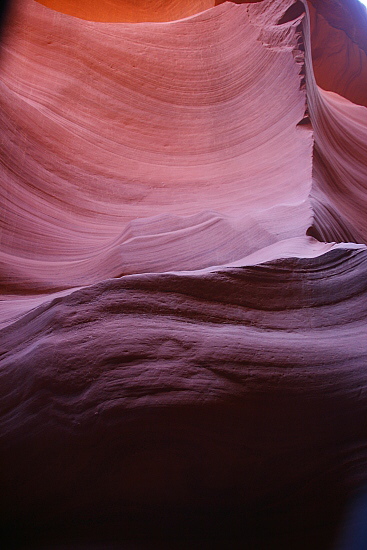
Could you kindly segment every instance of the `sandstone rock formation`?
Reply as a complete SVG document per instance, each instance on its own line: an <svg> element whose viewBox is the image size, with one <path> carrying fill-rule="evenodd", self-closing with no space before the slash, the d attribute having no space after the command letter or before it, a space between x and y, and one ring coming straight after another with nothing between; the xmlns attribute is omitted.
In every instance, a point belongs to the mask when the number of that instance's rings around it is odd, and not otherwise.
<svg viewBox="0 0 367 550"><path fill-rule="evenodd" d="M3 33L0 56L1 239L0 260L1 516L5 534L13 543L48 547L137 542L151 548L156 540L192 548L194 537L206 544L221 540L223 548L245 541L249 548L329 548L334 543L342 511L349 496L367 481L366 364L367 220L367 14L357 2L268 0L257 2L172 1L91 3L61 0L16 0Z"/></svg>

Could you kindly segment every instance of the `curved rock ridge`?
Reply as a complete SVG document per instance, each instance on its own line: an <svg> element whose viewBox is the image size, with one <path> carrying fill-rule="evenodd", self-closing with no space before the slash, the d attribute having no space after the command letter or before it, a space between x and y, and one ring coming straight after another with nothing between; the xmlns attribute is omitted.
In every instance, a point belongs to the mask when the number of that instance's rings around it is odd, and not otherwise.
<svg viewBox="0 0 367 550"><path fill-rule="evenodd" d="M313 169L313 182L311 196L314 218L313 227L310 233L322 241L350 241L366 243L367 183L367 110L364 105L356 104L348 99L347 87L340 94L322 89L317 83L318 75L313 73L311 55L314 59L314 34L322 38L323 42L330 43L322 30L317 31L318 27L312 17L306 19L305 34L307 77L307 101L314 134ZM365 77L356 70L350 79L345 76L343 82L353 84L365 97L360 103L364 103L366 98ZM357 48L357 44L349 38L347 25L348 21L341 25L341 30L333 30L333 36L339 36L341 32L350 49ZM363 60L364 52L360 55L355 52L349 56L352 61ZM330 19L334 25L338 25L335 15L331 12ZM334 51L346 53L344 43ZM343 64L334 59L334 67L338 67L342 70ZM367 28L367 16L356 24L357 28L365 19ZM359 38L359 49L366 44ZM329 64L327 50L323 59ZM360 35L356 30L354 34L356 40ZM364 6L359 6L362 10L366 11Z"/></svg>
<svg viewBox="0 0 367 550"><path fill-rule="evenodd" d="M343 249L356 250L365 248L365 245L361 245L350 243L322 243L311 237L297 237L299 238L287 239L266 247L236 261L227 264L228 267L240 267L261 264L281 258L312 258L320 256L332 250ZM0 312L1 316L0 325L0 329L13 322L23 315L29 310L34 308L57 297L70 294L76 288L74 288L45 293L45 289L41 290L35 295L34 291L29 293L24 287L23 294L9 295L3 295L0 304ZM210 266L212 267L199 270L187 270L176 273L181 274L193 273L202 274L215 272L223 266ZM103 259L97 257L93 267L98 273L103 274L102 269L99 264ZM56 267L53 275L58 272Z"/></svg>
<svg viewBox="0 0 367 550"><path fill-rule="evenodd" d="M365 77L364 16L356 23L357 2L270 0L255 3L183 2L131 2L79 3L79 10L94 10L95 15L59 13L77 4L68 0L52 1L58 12L31 0L17 0L4 32L0 55L0 442L0 543L9 536L14 547L38 548L113 547L139 542L151 549L156 538L171 547L192 548L196 534L203 544L262 549L331 550L345 500L367 481L366 372L367 212L367 121Z"/></svg>
<svg viewBox="0 0 367 550"><path fill-rule="evenodd" d="M312 192L314 215L314 223L318 237L322 240L352 241L366 243L367 239L366 217L367 213L367 165L366 161L367 125L367 111L366 107L354 104L333 92L328 92L319 88L314 90L314 94L309 94L309 104L313 114L315 143L313 166L314 183Z"/></svg>
<svg viewBox="0 0 367 550"><path fill-rule="evenodd" d="M1 493L8 496L1 517L26 523L31 506L33 522L56 520L62 524L81 513L90 518L112 505L128 535L135 528L124 524L133 511L152 520L156 505L167 520L170 509L176 509L185 518L191 505L200 513L209 506L240 506L246 524L246 510L266 502L269 515L297 494L317 501L327 491L331 500L366 480L366 431L364 421L366 410L366 288L367 252L363 250L333 250L316 258L279 260L261 265L202 274L145 274L107 281L58 298L36 309L1 331L2 447L13 452L3 454L1 465L6 477ZM62 475L56 475L62 463Z"/></svg>

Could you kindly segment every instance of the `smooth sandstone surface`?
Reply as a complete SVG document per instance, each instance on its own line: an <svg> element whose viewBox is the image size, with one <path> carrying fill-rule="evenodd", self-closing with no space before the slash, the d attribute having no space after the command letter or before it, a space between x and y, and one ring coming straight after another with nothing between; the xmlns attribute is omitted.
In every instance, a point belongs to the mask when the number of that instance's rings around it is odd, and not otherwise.
<svg viewBox="0 0 367 550"><path fill-rule="evenodd" d="M270 0L255 3L173 2L123 2L87 3L16 0L4 32L0 51L0 270L1 510L2 526L14 545L28 544L38 548L138 544L151 548L154 542L181 545L246 542L249 548L332 548L346 499L367 481L366 364L367 220L367 123L366 50L362 31L367 31L367 17L354 1L345 2L343 13L338 2Z"/></svg>
<svg viewBox="0 0 367 550"><path fill-rule="evenodd" d="M236 260L282 239L304 235L313 218L310 206L312 133L296 125L304 118L305 93L300 87L301 58L296 62L296 24L278 27L261 42L262 25L257 23L258 14L249 15L245 7L228 3L190 19L169 24L124 25L89 23L49 11L34 1L19 9L4 49L1 100L8 130L3 147L3 209L7 224L3 231L1 261L6 292L32 286L37 290L79 285L129 273L203 268ZM10 143L21 141L24 163L18 161L19 150ZM29 40L33 37L34 56L29 55Z"/></svg>

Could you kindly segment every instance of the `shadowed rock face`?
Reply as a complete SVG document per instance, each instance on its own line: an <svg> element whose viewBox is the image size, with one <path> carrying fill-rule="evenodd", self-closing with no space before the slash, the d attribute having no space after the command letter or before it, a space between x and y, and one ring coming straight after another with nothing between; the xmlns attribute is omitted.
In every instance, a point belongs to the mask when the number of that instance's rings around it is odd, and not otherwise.
<svg viewBox="0 0 367 550"><path fill-rule="evenodd" d="M93 3L16 1L4 31L0 60L1 293L0 340L1 437L0 486L3 535L21 548L134 547L213 545L259 548L331 548L346 499L367 481L366 370L367 228L366 224L367 140L365 50L366 13L354 2L297 2L277 0L254 3L209 2Z"/></svg>

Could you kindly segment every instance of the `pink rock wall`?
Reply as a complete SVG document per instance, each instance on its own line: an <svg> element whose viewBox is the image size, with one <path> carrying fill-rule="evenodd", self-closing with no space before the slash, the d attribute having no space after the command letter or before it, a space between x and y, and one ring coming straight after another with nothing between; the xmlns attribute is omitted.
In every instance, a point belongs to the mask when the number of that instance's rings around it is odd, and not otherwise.
<svg viewBox="0 0 367 550"><path fill-rule="evenodd" d="M296 63L296 24L277 28L262 43L256 11L249 15L243 5L226 4L190 19L169 24L139 25L87 23L51 11L32 1L19 6L3 57L2 105L8 131L3 153L4 210L7 222L2 237L6 288L22 287L44 289L79 285L129 273L200 269L238 260L259 249L285 239L304 235L313 218L310 206L312 133L296 126L305 112L305 91L300 89L301 57ZM18 163L19 149L10 142L20 143L24 162Z"/></svg>
<svg viewBox="0 0 367 550"><path fill-rule="evenodd" d="M166 3L170 21L137 23L89 21L53 10L32 0L16 0L3 36L0 60L1 300L0 304L1 470L1 516L6 535L14 543L50 547L60 544L126 544L126 540L189 545L194 535L210 544L219 539L224 549L238 542L256 548L331 548L344 503L367 479L366 414L366 244L367 121L363 40L364 18L353 24L357 4L351 0L344 7L350 16L342 25L336 2L324 6L281 0L219 5ZM339 43L337 62L360 59L360 70L334 71L330 35ZM126 19L142 17L126 3Z"/></svg>

